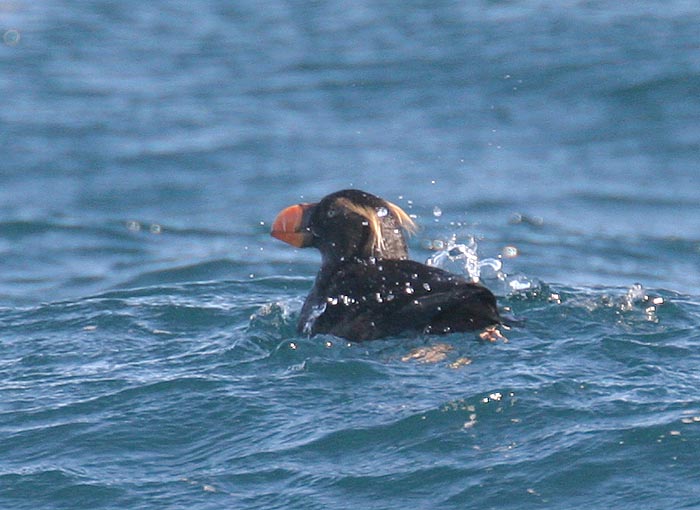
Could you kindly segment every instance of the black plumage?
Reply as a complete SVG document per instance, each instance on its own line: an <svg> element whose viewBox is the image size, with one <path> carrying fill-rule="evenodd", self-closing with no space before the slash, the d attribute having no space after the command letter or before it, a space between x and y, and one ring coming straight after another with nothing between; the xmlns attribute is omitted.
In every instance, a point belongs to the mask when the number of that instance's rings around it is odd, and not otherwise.
<svg viewBox="0 0 700 510"><path fill-rule="evenodd" d="M299 333L311 335L326 333L357 341L375 339L410 331L442 334L491 328L501 323L494 295L484 286L443 270L409 260L403 230L412 231L416 228L410 217L398 206L368 193L356 190L344 190L329 195L316 204L301 204L287 208L279 214L273 225L272 235L295 246L318 248L322 255L322 265L312 289L303 306L298 326Z"/></svg>

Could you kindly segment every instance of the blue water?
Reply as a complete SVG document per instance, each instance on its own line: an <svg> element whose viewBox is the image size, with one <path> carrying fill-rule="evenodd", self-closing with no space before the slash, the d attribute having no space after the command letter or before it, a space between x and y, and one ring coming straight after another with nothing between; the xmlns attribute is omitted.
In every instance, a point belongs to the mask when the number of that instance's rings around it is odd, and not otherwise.
<svg viewBox="0 0 700 510"><path fill-rule="evenodd" d="M700 5L683 0L625 2L524 0L456 2L104 1L0 1L0 443L0 509L440 508L700 508L700 232ZM281 207L349 187L361 188L394 201L415 216L422 229L410 241L413 259L427 260L436 241L476 239L481 258L502 257L504 275L482 275L514 322L506 343L480 343L471 335L404 337L352 345L333 337L299 338L295 320L320 262L314 251L296 250L269 237L269 225ZM445 358L429 363L410 355L420 348L441 351Z"/></svg>

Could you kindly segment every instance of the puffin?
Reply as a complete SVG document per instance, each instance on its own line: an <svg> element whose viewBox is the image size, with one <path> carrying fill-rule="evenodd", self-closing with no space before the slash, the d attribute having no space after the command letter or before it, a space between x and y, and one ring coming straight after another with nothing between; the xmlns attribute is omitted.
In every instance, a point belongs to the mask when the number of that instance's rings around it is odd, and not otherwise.
<svg viewBox="0 0 700 510"><path fill-rule="evenodd" d="M415 233L417 226L411 217L396 204L361 190L347 189L327 195L316 203L299 203L283 209L272 223L271 236L298 248L314 247L321 253L321 266L313 285L302 307L297 327L299 334L309 336L327 334L353 341L373 340L407 333L440 334L481 331L479 337L490 342L503 337L497 328L502 324L494 294L487 288L462 276L409 259L405 235Z"/></svg>

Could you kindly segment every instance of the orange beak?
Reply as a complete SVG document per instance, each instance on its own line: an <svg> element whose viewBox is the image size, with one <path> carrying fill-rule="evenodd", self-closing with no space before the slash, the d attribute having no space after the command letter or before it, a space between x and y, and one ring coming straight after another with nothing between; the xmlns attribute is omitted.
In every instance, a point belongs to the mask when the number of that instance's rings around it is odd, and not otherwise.
<svg viewBox="0 0 700 510"><path fill-rule="evenodd" d="M293 246L300 248L311 246L313 240L313 236L308 226L310 214L310 209L317 204L298 204L286 208L280 212L274 221L272 226L271 235L276 238Z"/></svg>

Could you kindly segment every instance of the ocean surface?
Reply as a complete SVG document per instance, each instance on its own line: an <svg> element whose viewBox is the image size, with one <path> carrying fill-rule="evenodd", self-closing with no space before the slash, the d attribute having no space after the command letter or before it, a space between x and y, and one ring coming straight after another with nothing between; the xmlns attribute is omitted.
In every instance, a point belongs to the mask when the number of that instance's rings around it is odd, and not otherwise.
<svg viewBox="0 0 700 510"><path fill-rule="evenodd" d="M689 0L610 2L594 0L354 1L136 1L2 0L0 9L0 509L465 509L657 509L700 508L700 6ZM400 337L354 344L329 336L305 338L296 334L295 321L321 260L314 250L297 250L269 237L270 223L282 207L352 186L383 196L413 214L421 229L410 241L412 259L440 256L450 242L475 249L482 262L503 264L499 272L484 265L481 276L513 324L505 341L486 343L469 334ZM450 269L467 272L459 259Z"/></svg>

